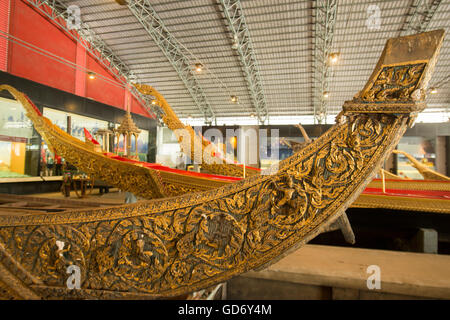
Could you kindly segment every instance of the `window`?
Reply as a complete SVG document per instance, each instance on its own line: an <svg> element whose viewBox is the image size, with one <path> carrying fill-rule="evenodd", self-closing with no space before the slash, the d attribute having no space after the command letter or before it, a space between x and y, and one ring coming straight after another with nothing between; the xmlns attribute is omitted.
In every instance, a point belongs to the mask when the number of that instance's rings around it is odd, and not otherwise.
<svg viewBox="0 0 450 320"><path fill-rule="evenodd" d="M0 106L2 111L0 117L0 178L11 178L35 176L38 174L37 161L39 150L39 136L34 129L31 121L26 117L24 108L17 101L3 98L0 98Z"/></svg>

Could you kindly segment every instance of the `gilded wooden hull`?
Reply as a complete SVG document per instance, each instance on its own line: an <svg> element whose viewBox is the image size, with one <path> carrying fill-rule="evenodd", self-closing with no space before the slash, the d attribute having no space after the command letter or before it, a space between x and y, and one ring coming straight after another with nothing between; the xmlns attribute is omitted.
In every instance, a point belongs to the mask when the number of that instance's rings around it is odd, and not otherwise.
<svg viewBox="0 0 450 320"><path fill-rule="evenodd" d="M227 176L244 177L244 167L234 163L224 158L220 158L217 156L219 153L217 147L203 137L195 133L192 127L188 125L184 125L180 120L162 95L155 89L149 85L141 84L135 84L135 87L144 95L152 96L155 107L159 108L162 119L169 129L173 131L179 141L182 152L197 163L201 163L203 169L213 174L218 174ZM252 167L246 166L245 176L259 175L260 170ZM201 150L197 153L195 150Z"/></svg>
<svg viewBox="0 0 450 320"><path fill-rule="evenodd" d="M161 198L216 188L235 181L232 177L208 175L201 175L168 168L164 171L163 166L154 165L119 157L115 155L101 152L95 149L93 144L80 141L62 130L42 115L27 96L9 85L0 85L0 90L6 90L17 100L21 103L25 110L28 118L33 122L34 126L44 139L51 150L62 156L65 160L91 176L106 182L113 186L133 193L146 199Z"/></svg>
<svg viewBox="0 0 450 320"><path fill-rule="evenodd" d="M417 113L423 110L426 86L434 66L444 34L442 30L389 40L377 66L365 88L351 101L345 103L343 112L336 125L312 143L279 164L277 169L211 190L117 207L68 211L55 215L42 214L23 217L0 217L0 284L2 296L29 299L48 298L156 298L176 296L221 283L243 272L271 264L317 235L324 226L338 218L362 192L401 138L408 124L412 124ZM80 289L70 289L68 282L68 271L76 267L80 270Z"/></svg>

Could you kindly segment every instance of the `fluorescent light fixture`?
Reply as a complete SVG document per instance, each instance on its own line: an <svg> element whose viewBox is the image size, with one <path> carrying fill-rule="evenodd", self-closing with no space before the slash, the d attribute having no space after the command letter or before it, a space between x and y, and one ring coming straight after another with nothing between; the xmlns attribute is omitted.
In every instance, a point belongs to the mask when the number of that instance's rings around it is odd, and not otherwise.
<svg viewBox="0 0 450 320"><path fill-rule="evenodd" d="M195 71L198 73L202 72L203 68L203 65L201 63L197 63L196 65L195 63Z"/></svg>

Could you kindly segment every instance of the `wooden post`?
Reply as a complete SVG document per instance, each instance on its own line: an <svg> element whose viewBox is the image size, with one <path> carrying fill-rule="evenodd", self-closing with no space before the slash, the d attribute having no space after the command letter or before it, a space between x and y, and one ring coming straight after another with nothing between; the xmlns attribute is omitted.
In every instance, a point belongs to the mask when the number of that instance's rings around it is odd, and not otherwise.
<svg viewBox="0 0 450 320"><path fill-rule="evenodd" d="M321 233L323 233L333 231L340 229L344 237L345 241L351 244L355 244L355 236L347 216L345 212L343 212L338 218L326 226L322 228Z"/></svg>
<svg viewBox="0 0 450 320"><path fill-rule="evenodd" d="M448 164L446 163L447 161L447 150L448 146L446 144L446 137L444 136L437 136L436 139L436 171L444 175L447 175L447 170Z"/></svg>
<svg viewBox="0 0 450 320"><path fill-rule="evenodd" d="M67 116L66 121L67 121L66 124L66 132L69 134L71 134L71 116Z"/></svg>

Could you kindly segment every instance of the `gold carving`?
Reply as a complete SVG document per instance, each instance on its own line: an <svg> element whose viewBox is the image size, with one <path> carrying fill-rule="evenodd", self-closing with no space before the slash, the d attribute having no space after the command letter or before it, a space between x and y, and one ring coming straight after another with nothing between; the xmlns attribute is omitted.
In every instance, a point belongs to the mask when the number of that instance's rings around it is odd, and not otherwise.
<svg viewBox="0 0 450 320"><path fill-rule="evenodd" d="M202 168L211 173L216 174L239 177L243 177L244 173L243 167L229 162L225 159L221 159L217 157L218 151L216 146L204 138L200 135L196 134L192 127L188 125L184 125L180 120L162 95L157 90L150 86L145 84L134 84L137 89L143 94L153 96L157 102L157 105L160 109L160 113L164 122L176 135L180 144L181 149L185 154L198 163L202 163ZM246 171L246 176L250 176L259 174L259 170L253 170L249 167ZM179 132L183 129L183 133L187 133L188 136L184 136ZM200 150L197 154L193 151Z"/></svg>
<svg viewBox="0 0 450 320"><path fill-rule="evenodd" d="M0 267L5 264L22 266L23 271L13 273L38 296L45 298L63 297L92 298L106 297L125 298L131 296L150 298L174 296L205 288L223 282L240 273L272 263L285 254L317 235L323 226L335 220L361 193L400 139L410 121L410 115L404 113L380 114L367 112L349 114L346 123L337 124L320 137L290 157L280 162L278 171L252 177L211 190L116 207L68 211L61 214L44 214L16 217L0 215L0 243L11 258L1 260ZM73 263L81 269L81 290L69 290L66 286L67 276L60 273ZM434 49L421 56L422 60L434 59L443 40L443 31L418 34L418 38L434 38L439 40ZM71 140L65 136L63 145L53 134L57 130L48 126L42 132L55 148L65 148ZM80 165L93 168L94 163L90 159L96 155L86 152ZM134 183L132 175L120 176ZM149 176L153 184L157 179ZM432 72L426 67L423 72ZM419 79L430 78L423 75ZM404 66L412 65L407 61Z"/></svg>
<svg viewBox="0 0 450 320"><path fill-rule="evenodd" d="M409 100L419 81L420 76L422 75L426 65L425 63L418 63L418 64L394 66L384 67L371 87L361 96L361 100L369 102L374 102L383 101L392 102Z"/></svg>
<svg viewBox="0 0 450 320"><path fill-rule="evenodd" d="M51 150L55 151L73 165L93 178L99 179L109 183L121 189L129 191L145 198L160 198L169 195L165 189L159 173L155 170L134 165L130 165L121 161L105 157L103 154L96 152L85 143L71 136L49 121L50 120L38 114L31 101L25 95L9 85L0 85L0 90L6 90L14 96L22 105L25 108L27 117L33 122L34 126L46 142Z"/></svg>
<svg viewBox="0 0 450 320"><path fill-rule="evenodd" d="M417 191L425 190L432 191L450 191L450 183L443 181L433 181L417 180L397 179L395 180L385 180L387 190L388 189L406 190ZM382 179L374 179L369 183L368 188L375 188L382 189Z"/></svg>
<svg viewBox="0 0 450 320"><path fill-rule="evenodd" d="M136 292L166 296L179 295L222 282L236 274L260 266L283 253L339 212L340 208L349 206L358 189L364 188L375 167L379 167L388 148L393 148L406 127L406 117L368 116L350 124L338 125L298 153L281 163L279 172L275 175L252 177L240 182L207 192L190 194L180 197L113 208L71 212L63 215L39 215L27 217L25 225L19 220L0 216L0 240L18 263L26 268L29 273L37 276L46 286L63 288L65 284L64 270L71 264L75 264L83 270L81 283L86 297L91 297L89 290L104 290ZM44 294L39 287L34 288L40 294Z"/></svg>

